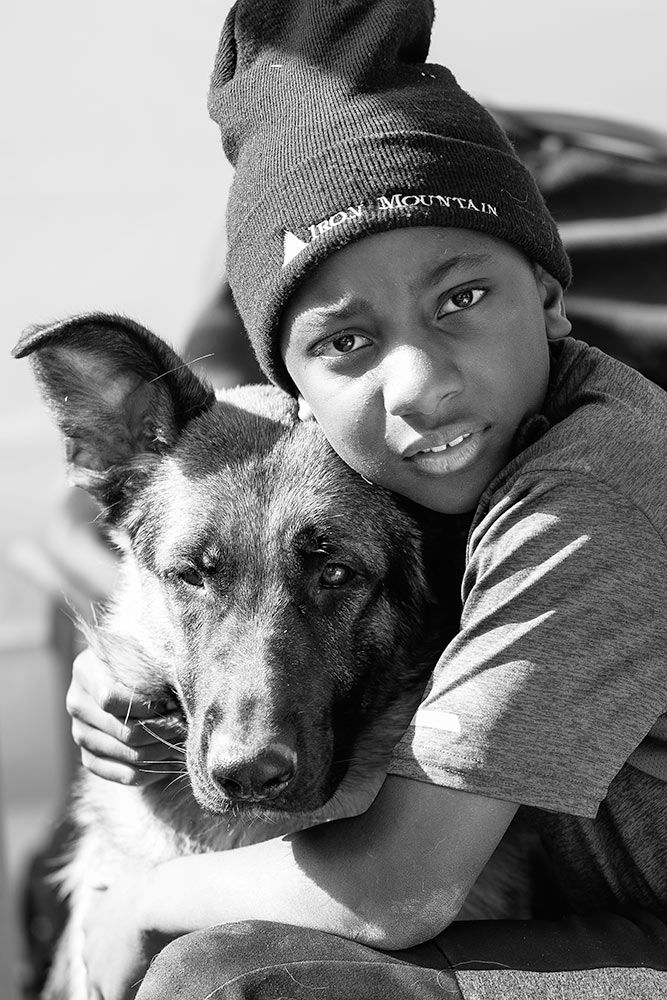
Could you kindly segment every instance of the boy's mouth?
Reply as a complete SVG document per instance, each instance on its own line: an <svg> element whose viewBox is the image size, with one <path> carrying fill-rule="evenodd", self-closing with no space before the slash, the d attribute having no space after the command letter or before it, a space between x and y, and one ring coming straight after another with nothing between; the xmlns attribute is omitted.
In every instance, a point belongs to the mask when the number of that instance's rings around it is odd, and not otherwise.
<svg viewBox="0 0 667 1000"><path fill-rule="evenodd" d="M453 440L441 445L437 445L429 448L420 449L419 451L435 453L456 447L471 436L473 432L467 432L462 434Z"/></svg>
<svg viewBox="0 0 667 1000"><path fill-rule="evenodd" d="M486 428L466 428L456 427L425 437L413 443L404 450L402 457L421 471L436 475L458 471L474 460L481 444L482 436Z"/></svg>

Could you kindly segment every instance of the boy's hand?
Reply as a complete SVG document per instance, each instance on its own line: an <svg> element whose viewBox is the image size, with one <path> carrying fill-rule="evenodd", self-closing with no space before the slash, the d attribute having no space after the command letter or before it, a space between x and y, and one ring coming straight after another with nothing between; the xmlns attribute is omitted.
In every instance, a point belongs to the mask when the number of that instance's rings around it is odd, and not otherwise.
<svg viewBox="0 0 667 1000"><path fill-rule="evenodd" d="M74 661L72 679L66 699L67 710L72 718L72 734L74 741L81 749L81 759L84 766L100 777L127 785L148 785L164 778L165 774L181 772L186 767L183 743L184 733L182 721L174 714L175 704L151 702L142 692L131 690L113 679L105 663L87 648Z"/></svg>

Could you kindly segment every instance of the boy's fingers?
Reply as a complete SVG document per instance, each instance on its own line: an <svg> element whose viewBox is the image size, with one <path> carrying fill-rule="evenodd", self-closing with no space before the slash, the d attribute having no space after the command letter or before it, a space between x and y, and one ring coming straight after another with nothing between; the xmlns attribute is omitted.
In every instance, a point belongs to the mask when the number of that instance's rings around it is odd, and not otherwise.
<svg viewBox="0 0 667 1000"><path fill-rule="evenodd" d="M145 720L128 719L127 723L118 717L103 710L92 696L75 685L71 685L66 698L67 711L73 720L72 730L74 735L74 720L132 748L158 743L162 740L176 744L182 741L184 732L182 721L177 717L158 719L152 718ZM81 731L77 726L77 732Z"/></svg>
<svg viewBox="0 0 667 1000"><path fill-rule="evenodd" d="M148 719L177 708L176 702L166 696L162 699L157 699L147 693L129 688L113 678L107 665L94 654L92 650L86 649L76 657L73 664L72 679L68 695L68 712L71 704L74 708L82 699L85 694L89 695L101 710L122 720L129 719Z"/></svg>
<svg viewBox="0 0 667 1000"><path fill-rule="evenodd" d="M150 767L154 763L163 763L167 761L183 764L186 757L175 749L178 745L169 746L162 742L154 741L147 745L136 747L129 746L109 735L78 720L74 719L72 723L72 735L75 743L89 754L134 767Z"/></svg>

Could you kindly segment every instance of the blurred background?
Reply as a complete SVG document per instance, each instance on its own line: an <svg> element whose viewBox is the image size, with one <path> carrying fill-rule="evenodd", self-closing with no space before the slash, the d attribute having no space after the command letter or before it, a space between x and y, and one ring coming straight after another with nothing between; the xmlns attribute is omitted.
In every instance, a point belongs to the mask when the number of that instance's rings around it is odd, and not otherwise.
<svg viewBox="0 0 667 1000"><path fill-rule="evenodd" d="M206 89L222 23L231 4L225 0L118 0L113 6L90 0L4 0L0 14L0 93L2 129L0 167L0 410L0 796L3 804L1 838L9 888L0 904L0 961L16 961L26 865L60 812L72 758L63 703L73 637L59 594L66 576L82 601L96 584L102 592L113 575L113 565L73 532L63 514L64 483L59 442L36 393L27 364L10 360L9 351L23 327L91 309L121 312L141 321L181 348L220 289L224 260L224 206L231 174L206 111ZM556 7L536 0L468 0L462 5L439 0L431 56L451 67L463 86L498 110L535 172L581 263L578 308L593 341L608 338L623 357L629 321L638 333L627 359L660 381L664 358L667 113L664 44L667 10L661 0L562 0ZM644 240L636 274L624 263L635 232ZM617 304L600 313L610 279L616 287ZM611 238L617 242L601 265L598 250ZM600 219L614 222L615 230L595 228ZM507 114L507 109L540 112L536 116ZM595 130L590 118L608 120ZM71 581L78 564L82 579Z"/></svg>

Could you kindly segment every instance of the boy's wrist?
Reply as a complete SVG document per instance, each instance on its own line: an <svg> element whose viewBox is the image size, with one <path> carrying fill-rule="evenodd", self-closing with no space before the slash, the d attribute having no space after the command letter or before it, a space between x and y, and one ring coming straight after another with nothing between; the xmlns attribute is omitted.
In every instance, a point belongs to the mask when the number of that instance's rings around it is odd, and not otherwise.
<svg viewBox="0 0 667 1000"><path fill-rule="evenodd" d="M163 864L159 864L138 876L134 895L135 901L135 919L142 935L147 936L166 934L176 935L178 931L173 926L173 916L171 907L165 893L165 876Z"/></svg>
<svg viewBox="0 0 667 1000"><path fill-rule="evenodd" d="M209 872L199 873L196 861L204 855L177 858L162 862L144 872L138 879L134 897L136 904L136 921L141 934L147 939L160 936L170 939L201 929L221 920L225 914L216 912L215 916L220 919L213 920L210 912L212 887ZM194 860L195 864L194 870L189 863Z"/></svg>

